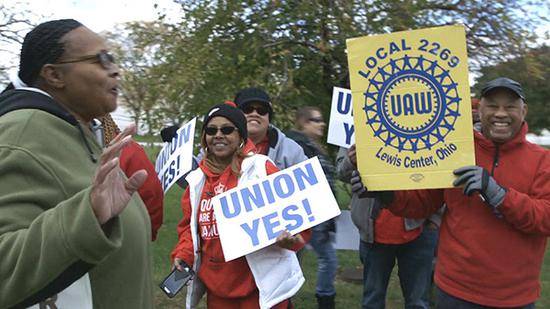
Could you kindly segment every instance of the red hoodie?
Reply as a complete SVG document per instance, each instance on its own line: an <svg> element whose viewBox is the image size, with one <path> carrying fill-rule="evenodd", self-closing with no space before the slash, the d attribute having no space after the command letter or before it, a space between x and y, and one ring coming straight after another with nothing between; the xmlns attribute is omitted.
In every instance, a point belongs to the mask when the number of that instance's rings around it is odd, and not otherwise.
<svg viewBox="0 0 550 309"><path fill-rule="evenodd" d="M198 232L201 239L201 264L198 275L208 289L209 293L214 293L217 297L230 298L236 298L248 296L257 289L255 282L245 257L226 262L223 253L217 229L213 208L210 203L212 197L237 186L238 179L229 166L220 174L215 174L207 168L203 160L199 163L199 167L205 173L206 179L201 195L200 206L198 213ZM176 257L183 259L189 265L193 265L194 259L191 232L189 226L190 222L191 206L189 194L189 188L187 188L182 199L183 219L177 226L179 240L172 253L172 260ZM266 165L267 174L272 174L278 171L277 167L267 160ZM245 153L255 150L253 143L249 139L244 149ZM307 243L311 232L308 230L300 233ZM293 250L297 251L302 248L304 244L296 246Z"/></svg>
<svg viewBox="0 0 550 309"><path fill-rule="evenodd" d="M127 177L131 177L136 171L143 169L147 171L148 175L145 182L138 191L138 192L146 207L150 217L152 233L151 233L153 242L156 238L158 229L160 228L163 222L163 201L164 195L161 184L158 178L154 167L147 155L141 146L135 142L130 142L122 151L120 157L120 167L124 172Z"/></svg>
<svg viewBox="0 0 550 309"><path fill-rule="evenodd" d="M539 278L546 246L546 237L550 235L550 152L525 140L525 135L528 129L525 123L520 132L510 141L498 147L479 133L475 132L475 144L476 164L492 172L496 182L508 190L502 203L498 208L504 217L500 220L476 193L469 197L464 195L461 188L435 190L397 191L394 202L389 207L394 213L408 217L425 218L445 202L447 206L441 225L435 281L442 290L456 297L482 305L494 307L513 307L522 306L533 302L540 296L540 287Z"/></svg>

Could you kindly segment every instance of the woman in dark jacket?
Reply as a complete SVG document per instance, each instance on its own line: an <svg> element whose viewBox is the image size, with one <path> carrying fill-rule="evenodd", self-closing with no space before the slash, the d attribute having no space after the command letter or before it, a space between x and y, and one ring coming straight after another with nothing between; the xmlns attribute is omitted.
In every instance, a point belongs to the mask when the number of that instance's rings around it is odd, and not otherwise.
<svg viewBox="0 0 550 309"><path fill-rule="evenodd" d="M321 112L317 107L307 106L298 110L296 114L296 119L297 130L292 130L287 133L287 136L293 139L303 148L304 152L309 158L317 156L333 192L335 192L334 180L335 168L332 162L329 158L324 147L320 143L321 139L324 135L326 124L323 119ZM310 243L314 249L318 257L318 273L316 289L316 295L320 309L335 307L334 299L336 293L334 285L334 281L337 265L336 253L333 243L330 239L330 232L335 233L335 227L334 220L329 220L313 228L312 236Z"/></svg>

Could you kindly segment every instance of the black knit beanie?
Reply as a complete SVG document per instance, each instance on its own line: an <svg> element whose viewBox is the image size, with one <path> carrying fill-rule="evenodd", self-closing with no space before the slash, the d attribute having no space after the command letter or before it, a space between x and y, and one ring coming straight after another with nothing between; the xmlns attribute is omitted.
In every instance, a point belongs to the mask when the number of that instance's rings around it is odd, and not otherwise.
<svg viewBox="0 0 550 309"><path fill-rule="evenodd" d="M226 118L234 124L238 131L240 135L245 141L248 137L246 119L244 113L239 109L233 106L234 104L232 101L231 104L225 103L216 105L211 108L204 117L202 131L204 131L207 126L209 121L213 118L219 116Z"/></svg>

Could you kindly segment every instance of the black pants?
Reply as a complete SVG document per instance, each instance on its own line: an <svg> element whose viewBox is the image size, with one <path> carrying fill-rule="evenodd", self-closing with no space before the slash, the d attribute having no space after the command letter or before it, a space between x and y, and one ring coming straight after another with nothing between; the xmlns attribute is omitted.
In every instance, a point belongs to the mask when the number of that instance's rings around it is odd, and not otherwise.
<svg viewBox="0 0 550 309"><path fill-rule="evenodd" d="M489 309L494 307L484 306L466 301L455 297L445 292L438 287L436 287L436 308L439 309ZM515 308L519 309L534 309L536 304L532 303L527 305Z"/></svg>

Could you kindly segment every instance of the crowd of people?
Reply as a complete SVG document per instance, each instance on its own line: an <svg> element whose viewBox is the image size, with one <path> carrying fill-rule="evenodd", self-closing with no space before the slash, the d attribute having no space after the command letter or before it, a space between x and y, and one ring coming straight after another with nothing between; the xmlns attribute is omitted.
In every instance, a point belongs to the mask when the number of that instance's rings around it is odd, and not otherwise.
<svg viewBox="0 0 550 309"><path fill-rule="evenodd" d="M334 244L335 223L332 219L295 235L282 231L274 244L226 263L211 202L214 196L317 156L333 192L336 178L352 185L351 215L360 235L359 257L363 265L363 296L356 303L363 308L384 308L389 278L397 260L398 274L406 308L430 308L433 277L436 308L534 308L541 291L539 278L550 228L550 152L525 140L527 105L521 84L507 78L496 78L485 85L476 106L474 138L476 165L457 168L454 188L399 191L371 191L363 185L358 172L355 146L340 149L333 163L322 139L327 128L320 108L304 107L296 110L296 128L284 133L273 124L275 114L270 96L262 89L253 87L240 90L231 101L213 105L204 116L200 133L201 150L194 169L178 182L184 189L181 202L182 216L177 228L178 239L170 256L173 269L194 269L195 276L188 287L185 308L195 308L204 296L207 308L294 308L292 300L305 281L300 264L301 251L309 244L317 256L318 264L315 292L318 308L336 308L335 276L338 264ZM151 245L163 220L163 190L145 151L131 139L135 125L121 131L109 115L117 106L120 73L104 39L77 21L66 19L42 23L27 34L22 45L18 75L0 96L0 308L153 308L153 280L151 272ZM176 129L163 130L163 139L169 141Z"/></svg>

